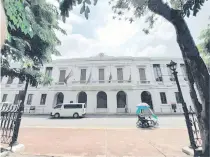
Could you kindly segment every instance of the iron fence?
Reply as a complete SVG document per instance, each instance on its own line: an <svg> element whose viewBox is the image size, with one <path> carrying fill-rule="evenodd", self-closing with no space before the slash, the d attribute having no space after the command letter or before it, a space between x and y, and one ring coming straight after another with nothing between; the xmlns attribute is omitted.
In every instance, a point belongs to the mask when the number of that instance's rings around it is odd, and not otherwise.
<svg viewBox="0 0 210 157"><path fill-rule="evenodd" d="M20 104L16 105L5 103L3 103L1 109L1 123L0 127L1 137L1 143L4 144L9 144L9 146L12 146L16 141L15 137L14 139L15 133L15 127L17 126L18 116L18 115L20 111Z"/></svg>
<svg viewBox="0 0 210 157"><path fill-rule="evenodd" d="M191 125L193 132L193 136L194 136L193 138L195 142L195 149L201 147L202 145L202 141L199 128L198 120L196 114L193 110L191 106L190 106L188 114L189 112L189 114Z"/></svg>

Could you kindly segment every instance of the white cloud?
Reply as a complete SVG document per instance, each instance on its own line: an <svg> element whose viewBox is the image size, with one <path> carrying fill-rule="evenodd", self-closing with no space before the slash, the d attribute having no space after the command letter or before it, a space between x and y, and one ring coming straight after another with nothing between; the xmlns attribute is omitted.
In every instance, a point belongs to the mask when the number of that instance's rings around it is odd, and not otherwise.
<svg viewBox="0 0 210 157"><path fill-rule="evenodd" d="M159 45L155 47L149 46L142 51L137 54L139 56L145 56L149 57L153 56L154 57L165 56L166 54L167 47L164 45Z"/></svg>

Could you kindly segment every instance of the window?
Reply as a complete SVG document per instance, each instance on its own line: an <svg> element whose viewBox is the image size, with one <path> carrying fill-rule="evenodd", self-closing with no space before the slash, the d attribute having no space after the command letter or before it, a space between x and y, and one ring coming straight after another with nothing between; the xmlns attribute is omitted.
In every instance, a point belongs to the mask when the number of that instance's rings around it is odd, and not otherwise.
<svg viewBox="0 0 210 157"><path fill-rule="evenodd" d="M22 82L19 78L19 84L23 84L23 80Z"/></svg>
<svg viewBox="0 0 210 157"><path fill-rule="evenodd" d="M65 79L66 71L67 70L60 70L59 82L63 83Z"/></svg>
<svg viewBox="0 0 210 157"><path fill-rule="evenodd" d="M19 94L16 94L14 99L14 103L15 105L18 104L19 98Z"/></svg>
<svg viewBox="0 0 210 157"><path fill-rule="evenodd" d="M117 68L117 75L118 83L122 83L123 81L123 69L121 68Z"/></svg>
<svg viewBox="0 0 210 157"><path fill-rule="evenodd" d="M8 84L12 84L13 82L13 78L9 76L7 83Z"/></svg>
<svg viewBox="0 0 210 157"><path fill-rule="evenodd" d="M7 98L7 95L9 94L4 94L3 93L2 102L6 102Z"/></svg>
<svg viewBox="0 0 210 157"><path fill-rule="evenodd" d="M45 75L48 77L51 77L52 75L52 69L54 68L50 67L46 67Z"/></svg>
<svg viewBox="0 0 210 157"><path fill-rule="evenodd" d="M187 76L185 64L180 64L181 70L184 77L184 81L185 79L187 82L187 77L185 76Z"/></svg>
<svg viewBox="0 0 210 157"><path fill-rule="evenodd" d="M61 106L63 105L58 105L53 108L55 109L63 107Z"/></svg>
<svg viewBox="0 0 210 157"><path fill-rule="evenodd" d="M86 69L81 69L80 81L81 83L85 83L86 81Z"/></svg>
<svg viewBox="0 0 210 157"><path fill-rule="evenodd" d="M1 82L3 78L3 77L2 75L1 78Z"/></svg>
<svg viewBox="0 0 210 157"><path fill-rule="evenodd" d="M163 81L162 74L160 66L160 64L153 64L153 67L156 81L161 82Z"/></svg>
<svg viewBox="0 0 210 157"><path fill-rule="evenodd" d="M33 96L33 94L28 94L27 105L31 105Z"/></svg>
<svg viewBox="0 0 210 157"><path fill-rule="evenodd" d="M181 101L181 97L179 92L175 92L175 95L177 103L183 103Z"/></svg>
<svg viewBox="0 0 210 157"><path fill-rule="evenodd" d="M99 83L104 83L104 69L99 69Z"/></svg>
<svg viewBox="0 0 210 157"><path fill-rule="evenodd" d="M146 81L146 77L145 68L139 68L139 71L140 81Z"/></svg>
<svg viewBox="0 0 210 157"><path fill-rule="evenodd" d="M82 104L65 104L64 107L64 109L71 109L82 108Z"/></svg>
<svg viewBox="0 0 210 157"><path fill-rule="evenodd" d="M175 81L174 75L172 73L171 69L168 67L167 66L169 76L171 81Z"/></svg>
<svg viewBox="0 0 210 157"><path fill-rule="evenodd" d="M163 104L167 104L167 100L165 92L160 92L161 103Z"/></svg>
<svg viewBox="0 0 210 157"><path fill-rule="evenodd" d="M45 105L47 94L42 94L41 97L40 103L41 105Z"/></svg>

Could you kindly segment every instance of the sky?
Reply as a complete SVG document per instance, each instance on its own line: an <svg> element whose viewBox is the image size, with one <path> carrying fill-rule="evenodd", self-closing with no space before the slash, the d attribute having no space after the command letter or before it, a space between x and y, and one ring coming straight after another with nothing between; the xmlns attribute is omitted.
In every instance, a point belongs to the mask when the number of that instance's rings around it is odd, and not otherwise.
<svg viewBox="0 0 210 157"><path fill-rule="evenodd" d="M160 16L154 27L149 35L146 35L142 30L146 26L143 18L136 19L131 25L128 21L122 20L113 19L113 12L108 4L108 1L102 0L98 0L97 6L92 6L90 9L89 19L87 20L84 16L80 14L80 6L74 8L66 22L67 23L60 22L61 27L67 31L67 36L60 33L57 33L58 38L60 39L62 44L58 48L58 49L62 55L61 57L57 57L53 56L53 59L62 58L75 58L95 56L101 53L110 56L122 56L145 57L181 57L181 53L177 43L176 42L176 37L175 30L171 24L161 17ZM201 31L206 28L209 21L208 19L210 15L208 6L210 6L210 1L207 1L202 8L202 10L198 13L196 17L191 16L190 18L186 18L186 21L193 37L196 43L199 43L199 36ZM47 0L57 6L59 5L55 0Z"/></svg>

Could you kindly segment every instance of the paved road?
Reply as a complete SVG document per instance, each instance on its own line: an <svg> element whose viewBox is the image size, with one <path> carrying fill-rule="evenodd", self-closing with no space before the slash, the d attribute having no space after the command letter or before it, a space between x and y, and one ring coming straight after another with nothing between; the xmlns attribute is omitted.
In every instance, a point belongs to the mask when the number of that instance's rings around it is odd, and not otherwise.
<svg viewBox="0 0 210 157"><path fill-rule="evenodd" d="M30 127L59 128L109 128L130 128L128 129L136 128L136 124L137 118L134 116L115 116L110 117L100 116L95 116L79 119L64 118L62 119L52 119L47 116L24 116L21 123L21 127ZM183 116L160 116L159 118L159 122L160 128L167 128L171 129L178 128L186 128L186 126L185 121Z"/></svg>

